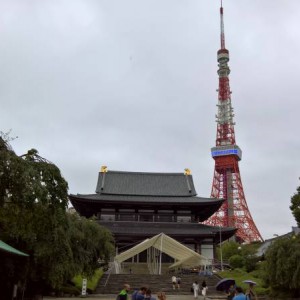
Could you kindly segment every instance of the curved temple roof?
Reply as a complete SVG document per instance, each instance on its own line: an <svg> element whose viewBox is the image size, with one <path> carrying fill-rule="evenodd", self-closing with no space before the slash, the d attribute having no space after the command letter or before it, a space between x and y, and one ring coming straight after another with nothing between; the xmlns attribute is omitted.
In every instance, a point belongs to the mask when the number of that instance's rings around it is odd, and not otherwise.
<svg viewBox="0 0 300 300"><path fill-rule="evenodd" d="M107 172L99 172L96 194L82 195L78 194L69 196L72 204L77 211L83 216L90 217L97 214L103 208L143 209L176 210L190 210L201 222L205 220L221 207L223 200L219 199L198 197L194 185L192 176L181 173L151 173L131 172L109 171Z"/></svg>
<svg viewBox="0 0 300 300"><path fill-rule="evenodd" d="M143 209L176 210L192 210L193 214L199 217L199 221L202 222L212 215L215 211L219 209L223 203L222 199L194 197L171 197L137 196L109 195L94 194L89 195L70 195L69 197L74 208L83 216L90 217L97 214L103 208L115 208L122 209L120 208Z"/></svg>
<svg viewBox="0 0 300 300"><path fill-rule="evenodd" d="M160 196L196 196L196 193L192 176L181 173L153 173L133 172L111 171L106 172L99 172L98 181L96 189L96 193L102 194L121 195Z"/></svg>

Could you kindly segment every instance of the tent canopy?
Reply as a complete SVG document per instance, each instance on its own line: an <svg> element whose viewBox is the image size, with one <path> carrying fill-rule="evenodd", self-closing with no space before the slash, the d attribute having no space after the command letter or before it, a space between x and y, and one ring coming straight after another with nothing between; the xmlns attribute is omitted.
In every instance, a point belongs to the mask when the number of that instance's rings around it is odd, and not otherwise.
<svg viewBox="0 0 300 300"><path fill-rule="evenodd" d="M174 264L169 267L172 268L178 266L188 266L205 265L209 264L209 259L199 254L170 237L164 234L165 233L161 233L151 238L144 241L128 250L121 253L115 257L115 261L120 263L138 254L151 247L153 247L168 255L176 260Z"/></svg>
<svg viewBox="0 0 300 300"><path fill-rule="evenodd" d="M18 250L9 245L4 242L0 240L0 251L8 252L9 253L18 255L23 256L29 256L29 255Z"/></svg>

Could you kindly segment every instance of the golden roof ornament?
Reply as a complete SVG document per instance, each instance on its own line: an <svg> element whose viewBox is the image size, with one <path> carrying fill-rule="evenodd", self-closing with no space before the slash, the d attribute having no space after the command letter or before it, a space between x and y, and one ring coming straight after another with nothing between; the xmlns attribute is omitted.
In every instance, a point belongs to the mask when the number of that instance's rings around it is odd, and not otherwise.
<svg viewBox="0 0 300 300"><path fill-rule="evenodd" d="M99 172L103 173L106 173L108 170L107 166L101 166L101 171Z"/></svg>
<svg viewBox="0 0 300 300"><path fill-rule="evenodd" d="M184 175L191 175L191 173L190 169L186 168L184 170Z"/></svg>

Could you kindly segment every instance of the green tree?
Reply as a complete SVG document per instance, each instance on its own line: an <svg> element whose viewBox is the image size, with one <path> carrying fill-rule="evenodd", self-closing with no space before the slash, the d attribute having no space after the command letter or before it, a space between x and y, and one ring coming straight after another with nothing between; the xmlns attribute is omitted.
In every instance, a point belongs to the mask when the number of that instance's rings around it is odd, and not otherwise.
<svg viewBox="0 0 300 300"><path fill-rule="evenodd" d="M297 226L300 227L300 185L297 189L297 193L294 194L291 198L291 203L290 208L295 219L297 223Z"/></svg>
<svg viewBox="0 0 300 300"><path fill-rule="evenodd" d="M73 269L75 274L83 274L90 276L94 274L95 269L99 267L99 261L103 261L108 262L114 251L113 238L110 232L105 228L96 223L95 219L88 219L80 217L76 214L69 214L69 235L70 243L73 254Z"/></svg>
<svg viewBox="0 0 300 300"><path fill-rule="evenodd" d="M281 238L275 241L268 249L266 253L266 270L265 274L266 278L266 282L272 289L272 290L277 292L280 291L284 292L286 297L290 294L291 296L296 297L300 297L300 236L293 236L291 237Z"/></svg>
<svg viewBox="0 0 300 300"><path fill-rule="evenodd" d="M229 259L229 263L231 267L235 269L236 268L242 268L244 265L244 258L240 255L236 254L232 256Z"/></svg>
<svg viewBox="0 0 300 300"><path fill-rule="evenodd" d="M7 142L0 138L0 238L22 251L30 255L26 268L22 273L27 278L27 285L33 292L49 287L58 289L68 280L78 273L84 273L90 276L97 266L97 262L99 258L107 259L113 248L111 233L99 226L95 221L69 215L66 211L68 204L68 184L62 176L59 169L53 164L39 156L35 149L30 150L27 154L20 157L16 155ZM15 272L13 266L8 266L10 274Z"/></svg>
<svg viewBox="0 0 300 300"><path fill-rule="evenodd" d="M259 258L255 255L249 255L244 258L244 267L247 272L251 272L258 268L257 264L259 260Z"/></svg>
<svg viewBox="0 0 300 300"><path fill-rule="evenodd" d="M231 241L227 241L227 242L222 243L222 255L223 259L228 260L234 255L239 254L239 250L240 244L236 243L238 242ZM218 253L219 259L220 257L220 253Z"/></svg>
<svg viewBox="0 0 300 300"><path fill-rule="evenodd" d="M2 139L0 134L0 208L4 206L6 202L16 202L22 196L22 192L24 189L24 185L25 181L24 178L25 166L22 161L14 152L6 141Z"/></svg>
<svg viewBox="0 0 300 300"><path fill-rule="evenodd" d="M247 272L250 272L256 269L259 259L256 255L257 250L260 244L261 243L255 242L254 243L242 245L239 247L239 251L240 255L244 258L244 264L243 266Z"/></svg>
<svg viewBox="0 0 300 300"><path fill-rule="evenodd" d="M30 255L28 263L27 278L29 287L39 287L47 286L58 287L70 276L70 272L68 268L72 255L67 236L66 210L68 202L68 185L60 173L59 169L53 164L39 157L36 150L30 150L25 156L19 157L2 141L0 154L1 162L0 167L1 173L1 202L2 207L0 214L1 238Z"/></svg>

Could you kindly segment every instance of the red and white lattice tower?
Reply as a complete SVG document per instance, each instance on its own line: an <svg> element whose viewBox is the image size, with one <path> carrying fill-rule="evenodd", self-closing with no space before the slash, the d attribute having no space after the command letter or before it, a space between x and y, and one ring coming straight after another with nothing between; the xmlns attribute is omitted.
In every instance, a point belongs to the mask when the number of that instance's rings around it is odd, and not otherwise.
<svg viewBox="0 0 300 300"><path fill-rule="evenodd" d="M221 48L217 53L219 82L218 97L218 112L216 116L217 126L216 146L211 149L211 154L215 161L214 177L212 186L211 197L218 198L222 198L225 200L221 208L209 219L204 223L215 226L235 227L238 229L236 235L237 240L241 242L250 242L263 240L253 220L247 205L243 189L239 168L239 162L242 156L242 151L236 144L233 117L234 116L231 101L231 94L229 82L229 78L230 70L228 66L229 58L229 52L225 47L224 25L223 18L223 8L221 3L220 13L221 35Z"/></svg>

